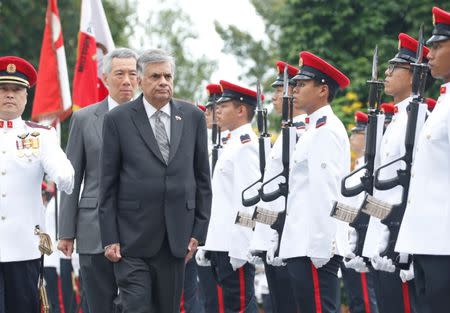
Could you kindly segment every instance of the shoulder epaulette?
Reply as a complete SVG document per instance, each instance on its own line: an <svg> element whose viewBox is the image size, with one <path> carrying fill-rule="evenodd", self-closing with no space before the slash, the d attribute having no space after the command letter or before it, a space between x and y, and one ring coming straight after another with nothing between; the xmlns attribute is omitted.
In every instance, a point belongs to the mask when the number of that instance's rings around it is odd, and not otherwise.
<svg viewBox="0 0 450 313"><path fill-rule="evenodd" d="M42 125L35 122L29 121L25 121L25 124L30 127L33 128L39 128L49 130L52 128L49 126Z"/></svg>
<svg viewBox="0 0 450 313"><path fill-rule="evenodd" d="M327 120L327 116L322 116L324 117L319 118L316 123L316 128L320 128L321 126L325 125Z"/></svg>
<svg viewBox="0 0 450 313"><path fill-rule="evenodd" d="M248 134L243 134L245 135L241 135L240 138L242 144L246 143L251 141L250 135Z"/></svg>

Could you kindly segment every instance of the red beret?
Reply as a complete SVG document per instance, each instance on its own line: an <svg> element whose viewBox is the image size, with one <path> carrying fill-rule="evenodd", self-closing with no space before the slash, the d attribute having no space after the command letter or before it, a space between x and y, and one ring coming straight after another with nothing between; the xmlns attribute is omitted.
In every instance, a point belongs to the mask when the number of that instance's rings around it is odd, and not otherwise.
<svg viewBox="0 0 450 313"><path fill-rule="evenodd" d="M30 63L23 59L15 56L6 56L4 57L0 57L0 83L6 84L7 83L20 85L29 88L33 87L35 85L37 77L37 73L33 66Z"/></svg>
<svg viewBox="0 0 450 313"><path fill-rule="evenodd" d="M434 108L436 104L436 100L435 100L431 98L426 98L426 101L428 108L429 111L433 111Z"/></svg>
<svg viewBox="0 0 450 313"><path fill-rule="evenodd" d="M433 7L432 11L433 17L433 22L434 28L432 34L432 38L428 39L427 44L440 41L449 40L450 38L450 12L445 11L437 7Z"/></svg>
<svg viewBox="0 0 450 313"><path fill-rule="evenodd" d="M292 79L297 80L303 80L314 79L321 82L326 83L334 89L338 87L342 89L346 88L350 83L350 79L336 68L324 60L315 55L307 51L303 51L299 54L300 56L299 62L300 70L297 75Z"/></svg>
<svg viewBox="0 0 450 313"><path fill-rule="evenodd" d="M257 106L257 95L256 91L243 87L231 83L223 80L219 81L223 91L221 98L217 102L223 102L233 100L237 100L245 103L250 105ZM261 95L262 100L264 100L264 95Z"/></svg>

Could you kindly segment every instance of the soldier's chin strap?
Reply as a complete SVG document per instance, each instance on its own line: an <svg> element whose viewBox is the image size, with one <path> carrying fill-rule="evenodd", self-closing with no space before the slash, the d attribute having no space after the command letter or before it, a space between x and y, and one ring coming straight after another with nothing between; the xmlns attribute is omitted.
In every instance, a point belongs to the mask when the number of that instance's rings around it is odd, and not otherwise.
<svg viewBox="0 0 450 313"><path fill-rule="evenodd" d="M35 225L35 235L39 235L39 249L41 253L39 271L39 275L38 288L39 292L40 302L39 312L49 313L50 307L47 295L44 279L44 255L50 255L52 252L52 244L50 236L48 234L41 232L39 225Z"/></svg>

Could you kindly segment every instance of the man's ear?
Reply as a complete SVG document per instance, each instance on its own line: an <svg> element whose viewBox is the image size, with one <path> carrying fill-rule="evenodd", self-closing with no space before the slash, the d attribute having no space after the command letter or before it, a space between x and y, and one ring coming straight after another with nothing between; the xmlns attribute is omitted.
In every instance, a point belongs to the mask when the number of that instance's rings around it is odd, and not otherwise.
<svg viewBox="0 0 450 313"><path fill-rule="evenodd" d="M328 98L329 93L330 89L329 91L329 86L326 84L322 84L321 83L320 88L319 94L321 98L329 99Z"/></svg>
<svg viewBox="0 0 450 313"><path fill-rule="evenodd" d="M107 76L104 72L102 75L102 80L106 87L107 86L108 86Z"/></svg>

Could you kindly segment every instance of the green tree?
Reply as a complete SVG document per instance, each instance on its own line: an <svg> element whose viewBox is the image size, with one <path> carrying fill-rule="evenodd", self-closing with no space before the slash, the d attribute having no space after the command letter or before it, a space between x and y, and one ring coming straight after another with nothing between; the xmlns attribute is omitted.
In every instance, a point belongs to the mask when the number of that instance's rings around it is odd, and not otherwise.
<svg viewBox="0 0 450 313"><path fill-rule="evenodd" d="M379 72L381 79L388 60L395 54L397 47L397 37L400 32L404 32L416 38L421 23L425 24L425 34L430 34L432 27L431 8L436 5L448 9L448 1L414 0L400 0L396 1L384 0L375 1L365 0L358 1L350 0L250 0L266 25L266 33L270 41L269 46L277 48L268 50L268 66L274 67L273 60L279 58L292 64L298 64L298 53L303 50L308 50L322 57L338 67L349 76L352 82L347 92L338 94L335 110L347 125L353 120L353 110L360 108L360 103L367 98L367 88L366 81L370 76L372 55L375 45L379 46L380 64ZM250 54L244 55L241 51L246 51L258 45L258 41L252 39L251 35L247 34L246 40L241 40L229 30L226 37L219 28L219 33L226 42L226 51L242 58L248 57L254 60L259 60ZM350 91L350 96L345 95Z"/></svg>
<svg viewBox="0 0 450 313"><path fill-rule="evenodd" d="M203 93L202 87L209 79L217 65L216 61L211 60L204 55L196 58L187 48L191 42L199 36L191 29L192 20L178 7L174 6L150 12L144 23L139 26L143 29L144 33L139 39L141 47L145 48L156 47L169 51L174 57L176 61L176 68L174 90L174 96L192 101L199 98Z"/></svg>

